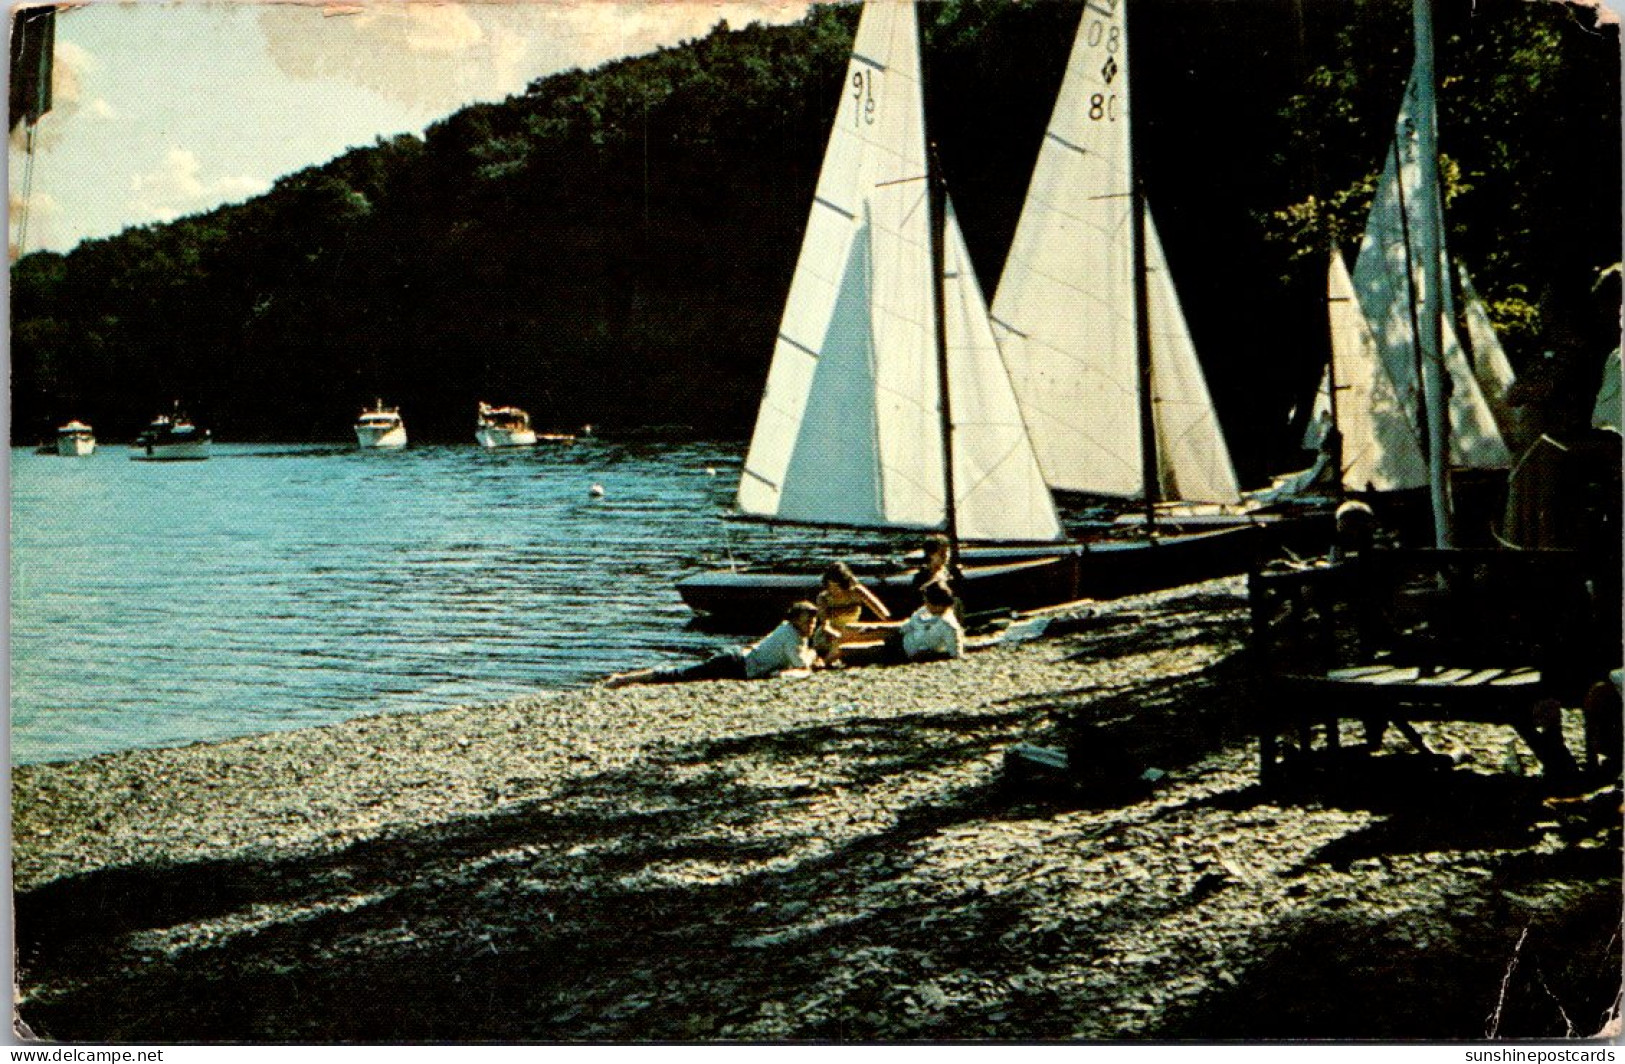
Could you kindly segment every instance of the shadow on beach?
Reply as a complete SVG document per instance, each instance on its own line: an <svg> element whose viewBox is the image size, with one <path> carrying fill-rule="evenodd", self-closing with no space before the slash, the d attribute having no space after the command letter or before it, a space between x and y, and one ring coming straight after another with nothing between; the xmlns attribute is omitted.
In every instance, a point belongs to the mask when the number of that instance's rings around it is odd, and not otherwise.
<svg viewBox="0 0 1625 1064"><path fill-rule="evenodd" d="M1619 849L1605 810L1554 818L1535 781L1509 775L1424 771L1397 757L1371 775L1313 781L1283 801L1257 790L1244 725L1249 694L1239 648L1204 670L1028 694L974 714L945 708L898 718L857 714L828 724L651 747L627 766L572 779L544 797L522 797L533 782L514 777L488 813L385 834L332 852L106 868L50 881L16 897L21 1020L40 1038L105 1041L741 1041L1435 1039L1587 1036L1602 1027L1619 994ZM1086 625L1056 641L1063 654L1144 654L1239 638L1241 614L1186 600L1168 611ZM1165 787L1024 789L983 768L1035 729L1073 752L1169 773Z"/></svg>

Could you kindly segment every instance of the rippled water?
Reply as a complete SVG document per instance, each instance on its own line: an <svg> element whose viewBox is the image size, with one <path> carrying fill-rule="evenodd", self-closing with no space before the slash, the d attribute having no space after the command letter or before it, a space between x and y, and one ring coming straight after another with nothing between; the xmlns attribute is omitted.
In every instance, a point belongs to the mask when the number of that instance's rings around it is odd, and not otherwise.
<svg viewBox="0 0 1625 1064"><path fill-rule="evenodd" d="M12 450L11 759L17 764L278 730L381 712L424 710L504 698L722 646L728 640L694 630L672 584L683 574L727 560L832 556L857 545L840 535L726 520L738 473L740 449L730 444L624 444L585 442L496 454L473 447L417 447L393 453L330 447L215 444L210 461L185 463L133 463L123 447L107 446L90 458L66 459Z"/></svg>

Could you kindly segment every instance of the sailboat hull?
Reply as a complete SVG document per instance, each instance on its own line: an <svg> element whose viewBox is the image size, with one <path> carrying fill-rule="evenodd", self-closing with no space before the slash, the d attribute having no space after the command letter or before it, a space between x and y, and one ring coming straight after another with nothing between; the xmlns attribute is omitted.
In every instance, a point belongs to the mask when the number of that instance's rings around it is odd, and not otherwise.
<svg viewBox="0 0 1625 1064"><path fill-rule="evenodd" d="M966 612L973 621L976 615L1034 609L1084 598L1113 598L1243 573L1262 555L1278 548L1277 529L1260 523L1184 535L1103 539L1046 546L966 548L961 555L964 567L958 587ZM737 632L764 630L781 619L786 607L797 600L813 600L819 589L818 573L700 572L677 582L682 599L712 630ZM895 616L904 616L919 605L909 572L862 579Z"/></svg>
<svg viewBox="0 0 1625 1064"><path fill-rule="evenodd" d="M812 601L820 590L818 572L788 573L714 571L696 574L678 581L677 588L685 604L701 616L707 629L729 632L754 632L767 629L781 620L787 607L798 600ZM968 615L997 610L1029 609L1069 600L1075 566L1072 554L1063 547L1042 557L1023 556L1002 563L967 566L957 587ZM863 584L876 594L896 618L909 615L920 603L909 571L861 578Z"/></svg>

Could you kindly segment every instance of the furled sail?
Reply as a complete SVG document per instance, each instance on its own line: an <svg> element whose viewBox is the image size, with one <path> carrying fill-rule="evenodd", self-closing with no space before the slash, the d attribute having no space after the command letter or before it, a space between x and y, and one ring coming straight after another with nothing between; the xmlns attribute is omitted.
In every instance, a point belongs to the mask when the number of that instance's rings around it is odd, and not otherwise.
<svg viewBox="0 0 1625 1064"><path fill-rule="evenodd" d="M1422 391L1414 305L1425 302L1417 232L1426 222L1410 107L1415 95L1414 74L1397 122L1397 152L1390 149L1370 212L1352 278L1357 296L1374 336L1380 359L1403 404L1409 409L1419 409ZM1449 289L1441 293L1446 309L1441 331L1444 368L1449 377L1450 462L1453 466L1482 469L1506 469L1511 459L1496 422L1463 353L1448 311ZM1439 231L1436 242L1442 273L1448 277L1443 233ZM1430 208L1442 217L1436 191ZM1413 414L1413 424L1420 424L1420 414ZM1397 484L1393 487L1414 487L1418 484Z"/></svg>
<svg viewBox="0 0 1625 1064"><path fill-rule="evenodd" d="M1128 65L1124 2L1086 5L993 305L992 320L1044 475L1054 489L1137 498L1144 493L1139 404L1140 374L1136 345ZM1145 211L1146 245L1152 341L1152 371L1162 498L1234 503L1239 497L1235 477L1150 214Z"/></svg>
<svg viewBox="0 0 1625 1064"><path fill-rule="evenodd" d="M941 528L945 525L944 468L931 253L930 214L918 38L913 4L887 1L864 6L738 492L737 505L743 513L791 522L897 528ZM958 529L961 539L1055 539L1061 534L1054 507L1042 480L1029 446L1016 446L1007 428L1022 425L998 407L1000 384L1010 411L1015 409L980 295L953 225L945 271L959 275L947 288Z"/></svg>

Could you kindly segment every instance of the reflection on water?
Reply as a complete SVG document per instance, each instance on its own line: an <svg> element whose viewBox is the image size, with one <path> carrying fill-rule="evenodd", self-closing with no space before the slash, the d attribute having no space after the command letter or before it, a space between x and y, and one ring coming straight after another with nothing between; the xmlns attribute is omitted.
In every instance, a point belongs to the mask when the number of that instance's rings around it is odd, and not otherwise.
<svg viewBox="0 0 1625 1064"><path fill-rule="evenodd" d="M122 748L167 745L323 723L361 714L441 708L582 682L615 670L705 651L726 641L695 630L672 585L685 573L734 561L819 561L854 550L885 550L884 538L726 520L740 465L737 447L721 444L583 443L498 453L465 446L368 453L350 448L216 444L209 462L133 463L118 446L76 460L12 450L11 754L13 763L69 759Z"/></svg>

